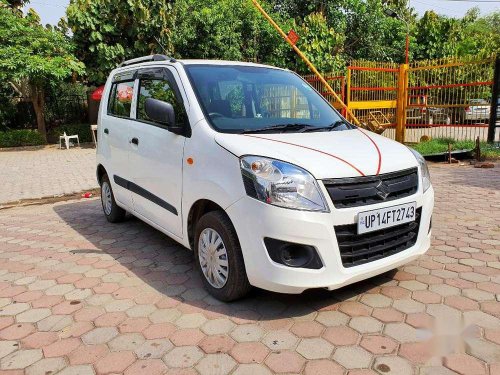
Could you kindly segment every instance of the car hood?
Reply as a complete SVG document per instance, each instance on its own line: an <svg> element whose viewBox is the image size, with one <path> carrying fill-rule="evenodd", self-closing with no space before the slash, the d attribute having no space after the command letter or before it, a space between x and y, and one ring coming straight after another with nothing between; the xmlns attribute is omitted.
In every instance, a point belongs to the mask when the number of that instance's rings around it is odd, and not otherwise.
<svg viewBox="0 0 500 375"><path fill-rule="evenodd" d="M314 177L318 179L375 175L401 170L417 166L417 161L409 149L405 146L387 138L365 130L356 129L352 130L324 132L301 133L257 134L236 134L218 133L215 137L215 141L222 147L239 157L245 155L255 155L268 157L288 162L299 166L309 171Z"/></svg>

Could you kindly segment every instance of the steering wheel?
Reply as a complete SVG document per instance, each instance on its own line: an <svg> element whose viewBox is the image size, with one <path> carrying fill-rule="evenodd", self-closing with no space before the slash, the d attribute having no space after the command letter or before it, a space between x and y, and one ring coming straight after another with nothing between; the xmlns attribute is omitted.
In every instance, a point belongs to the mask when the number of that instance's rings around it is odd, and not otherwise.
<svg viewBox="0 0 500 375"><path fill-rule="evenodd" d="M208 116L213 117L227 117L222 114L217 112L212 112L208 114L210 115Z"/></svg>

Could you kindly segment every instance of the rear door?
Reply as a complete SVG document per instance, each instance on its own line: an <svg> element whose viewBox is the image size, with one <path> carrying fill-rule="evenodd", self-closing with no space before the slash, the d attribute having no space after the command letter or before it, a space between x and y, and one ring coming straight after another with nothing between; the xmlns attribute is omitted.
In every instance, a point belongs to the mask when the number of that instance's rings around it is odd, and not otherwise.
<svg viewBox="0 0 500 375"><path fill-rule="evenodd" d="M103 142L99 141L100 145L103 149L102 153L105 159L104 165L110 177L115 198L118 202L127 207L132 208L132 202L129 190L120 183L121 179L125 179L130 178L131 172L129 165L129 134L134 97L135 77L136 70L116 74L113 78L107 104L107 110L101 123L99 133L101 134Z"/></svg>
<svg viewBox="0 0 500 375"><path fill-rule="evenodd" d="M175 110L177 123L187 123L187 116L183 98L176 80L177 72L172 68L163 67L161 68L149 68L140 70L138 74L137 102L135 120L131 122L129 135L130 147L130 167L133 172L131 188L134 210L138 215L150 220L155 224L178 237L182 237L181 203L182 199L182 178L183 156L185 137L171 132L164 126L149 119L145 111L144 105L146 98L153 98L171 103Z"/></svg>

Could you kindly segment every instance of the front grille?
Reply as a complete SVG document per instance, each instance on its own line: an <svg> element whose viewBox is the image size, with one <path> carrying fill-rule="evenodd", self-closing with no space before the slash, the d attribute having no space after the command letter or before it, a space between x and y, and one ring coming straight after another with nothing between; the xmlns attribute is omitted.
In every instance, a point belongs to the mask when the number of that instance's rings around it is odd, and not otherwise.
<svg viewBox="0 0 500 375"><path fill-rule="evenodd" d="M405 170L376 176L371 176L348 178L332 179L322 180L336 208L344 208L361 206L379 203L385 201L390 201L406 197L415 194L418 188L418 168L414 168Z"/></svg>
<svg viewBox="0 0 500 375"><path fill-rule="evenodd" d="M342 261L344 267L352 267L384 258L395 254L405 250L413 246L417 240L420 223L422 208L416 209L416 221L368 233L361 234L357 234L357 224L335 226L335 231Z"/></svg>

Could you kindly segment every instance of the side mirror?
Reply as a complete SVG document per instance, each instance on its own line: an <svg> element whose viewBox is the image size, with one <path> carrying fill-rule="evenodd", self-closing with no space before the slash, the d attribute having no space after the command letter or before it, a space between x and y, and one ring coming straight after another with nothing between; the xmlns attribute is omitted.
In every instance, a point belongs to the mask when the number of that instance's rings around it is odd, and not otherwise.
<svg viewBox="0 0 500 375"><path fill-rule="evenodd" d="M145 101L145 111L148 117L153 121L163 125L167 126L168 130L176 134L182 134L183 130L183 127L176 124L174 107L170 103L163 101L151 98L147 98Z"/></svg>

